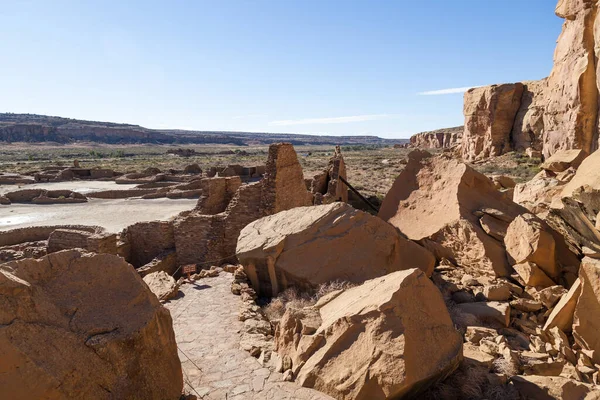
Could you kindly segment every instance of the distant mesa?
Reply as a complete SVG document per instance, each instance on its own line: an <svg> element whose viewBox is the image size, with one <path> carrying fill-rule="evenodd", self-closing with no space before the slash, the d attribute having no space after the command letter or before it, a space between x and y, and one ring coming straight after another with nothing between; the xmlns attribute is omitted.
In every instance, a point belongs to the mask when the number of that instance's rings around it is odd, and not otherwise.
<svg viewBox="0 0 600 400"><path fill-rule="evenodd" d="M69 143L81 141L114 144L148 143L157 144L223 144L243 146L254 145L268 145L275 142L286 142L297 145L393 145L400 140L385 139L374 136L334 136L279 133L260 133L216 131L194 131L170 129L149 129L137 125L81 120L59 117L31 114L0 113L0 142L44 142Z"/></svg>

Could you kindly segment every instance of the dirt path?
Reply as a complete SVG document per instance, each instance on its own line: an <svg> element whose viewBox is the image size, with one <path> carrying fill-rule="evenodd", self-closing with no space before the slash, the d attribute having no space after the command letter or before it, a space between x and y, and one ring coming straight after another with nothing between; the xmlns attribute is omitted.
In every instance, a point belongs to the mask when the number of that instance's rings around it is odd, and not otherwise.
<svg viewBox="0 0 600 400"><path fill-rule="evenodd" d="M322 400L331 398L317 391L301 387L294 383L283 382L282 374L273 372L261 366L257 360L239 348L240 332L243 325L238 319L238 312L241 300L230 292L232 275L223 271L218 277L202 279L194 284L184 284L181 288L182 296L166 304L172 314L177 342L180 349L179 356L182 362L187 391L196 395L190 384L203 399L283 399Z"/></svg>

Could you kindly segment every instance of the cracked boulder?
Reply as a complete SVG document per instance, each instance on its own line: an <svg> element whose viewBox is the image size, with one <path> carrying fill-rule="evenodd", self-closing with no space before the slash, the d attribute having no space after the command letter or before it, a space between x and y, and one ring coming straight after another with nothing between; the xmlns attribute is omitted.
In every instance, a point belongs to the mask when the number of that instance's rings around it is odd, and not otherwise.
<svg viewBox="0 0 600 400"><path fill-rule="evenodd" d="M409 162L387 194L380 209L378 216L396 227L410 239L418 242L433 252L438 260L445 258L462 267L467 273L501 276L508 276L511 272L502 240L511 221L527 210L508 199L496 189L492 181L466 164L445 155L434 157L423 151L414 151L409 154Z"/></svg>
<svg viewBox="0 0 600 400"><path fill-rule="evenodd" d="M347 204L338 202L327 205L295 208L262 218L247 225L240 234L237 245L237 256L254 288L260 295L274 296L292 285L306 290L331 281L345 281L357 283L393 272L416 267L431 275L435 262L433 255L426 249L400 235L393 226L374 216L358 210Z"/></svg>
<svg viewBox="0 0 600 400"><path fill-rule="evenodd" d="M300 385L316 389L338 399L372 400L385 399L417 398L421 391L452 373L462 359L462 337L455 329L440 292L420 269L409 269L370 280L359 286L336 292L322 298L314 307L301 309L288 308L276 329L275 340L277 351L283 359L288 359L294 377Z"/></svg>
<svg viewBox="0 0 600 400"><path fill-rule="evenodd" d="M147 287L132 266L119 257L107 254L92 254L77 250L67 250L48 255L40 259L26 259L0 265L0 385L3 397L15 399L33 398L56 399L179 399L183 388L183 380L170 313Z"/></svg>

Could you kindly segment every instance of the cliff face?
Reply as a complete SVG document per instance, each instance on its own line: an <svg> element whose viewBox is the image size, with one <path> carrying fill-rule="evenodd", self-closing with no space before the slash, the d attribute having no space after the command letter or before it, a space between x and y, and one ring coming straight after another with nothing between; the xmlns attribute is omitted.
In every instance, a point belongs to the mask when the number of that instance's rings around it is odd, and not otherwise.
<svg viewBox="0 0 600 400"><path fill-rule="evenodd" d="M600 75L595 60L600 54L600 24L598 12L600 0L560 0L555 10L556 15L565 19L554 54L554 65L548 78L542 80L518 83L523 89L520 94L515 92L511 102L503 102L498 94L495 102L492 94L501 88L508 91L511 85L493 85L488 87L472 89L465 93L464 102L465 126L462 151L463 159L474 160L499 155L512 150L523 151L527 149L541 151L546 158L562 149L582 149L589 154L598 147L598 115L600 83Z"/></svg>
<svg viewBox="0 0 600 400"><path fill-rule="evenodd" d="M451 128L441 129L433 131L423 132L415 134L410 139L409 147L424 148L449 148L454 146L460 144L464 128L465 127L460 126Z"/></svg>

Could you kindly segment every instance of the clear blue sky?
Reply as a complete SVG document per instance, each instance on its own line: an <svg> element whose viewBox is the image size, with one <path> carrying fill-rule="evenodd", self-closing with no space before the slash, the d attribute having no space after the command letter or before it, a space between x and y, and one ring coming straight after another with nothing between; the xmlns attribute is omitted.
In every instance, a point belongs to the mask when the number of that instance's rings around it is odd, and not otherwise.
<svg viewBox="0 0 600 400"><path fill-rule="evenodd" d="M355 0L189 1L122 1L3 0L0 5L0 112L35 113L85 119L133 123L152 128L175 128L205 130L235 130L335 134L370 134L395 138L407 137L416 132L463 124L462 94L421 95L429 91L544 78L551 70L554 47L563 21L554 15L555 0L431 0L359 1Z"/></svg>

